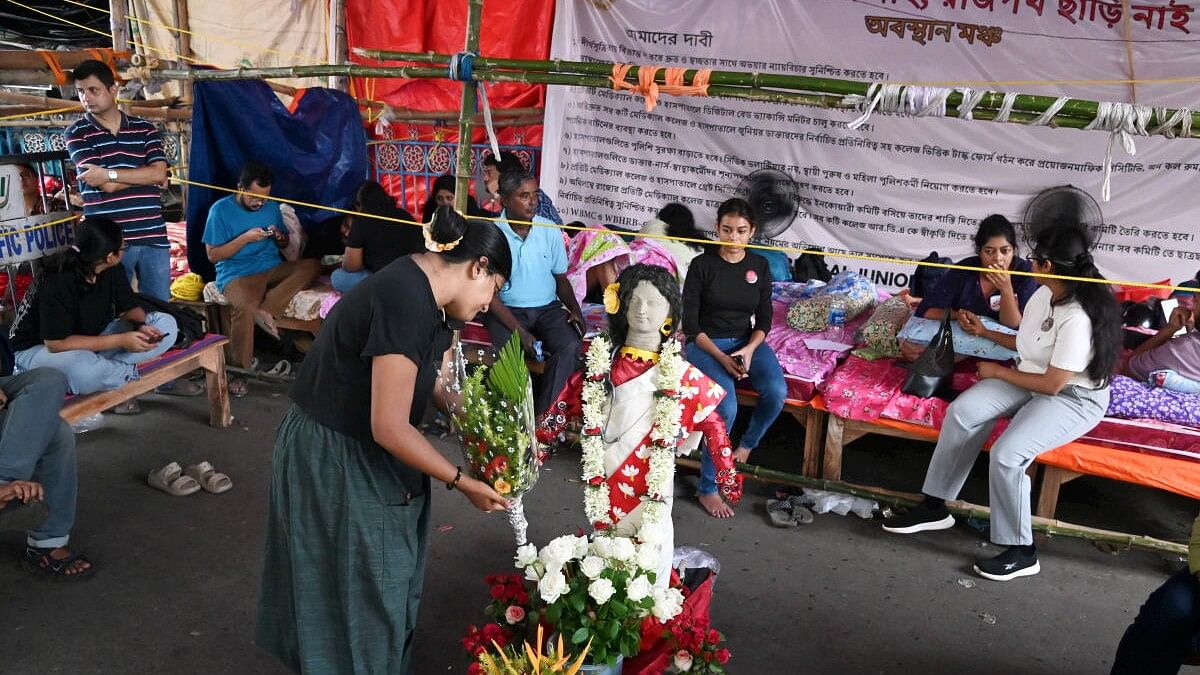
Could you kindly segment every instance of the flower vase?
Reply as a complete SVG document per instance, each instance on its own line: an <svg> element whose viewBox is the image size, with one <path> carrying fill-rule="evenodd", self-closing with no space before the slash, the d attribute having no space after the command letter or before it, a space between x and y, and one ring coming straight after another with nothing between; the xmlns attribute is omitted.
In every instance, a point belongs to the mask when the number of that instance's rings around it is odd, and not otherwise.
<svg viewBox="0 0 1200 675"><path fill-rule="evenodd" d="M620 654L615 664L583 664L578 671L580 674L587 673L593 675L621 675L622 671L624 656Z"/></svg>

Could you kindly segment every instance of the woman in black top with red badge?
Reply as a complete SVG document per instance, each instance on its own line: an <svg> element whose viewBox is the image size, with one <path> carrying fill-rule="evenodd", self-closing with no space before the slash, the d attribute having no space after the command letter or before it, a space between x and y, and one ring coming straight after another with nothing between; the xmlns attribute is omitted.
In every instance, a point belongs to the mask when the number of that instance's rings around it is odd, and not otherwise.
<svg viewBox="0 0 1200 675"><path fill-rule="evenodd" d="M775 353L764 341L772 323L771 278L768 260L744 248L755 235L753 208L744 200L735 197L722 203L717 212L717 234L722 246L708 246L704 253L692 260L684 286L684 331L689 339L686 354L689 361L726 390L718 411L731 434L737 411L736 388L739 383L746 384L759 395L749 425L733 454L736 461L744 462L782 410L786 396L786 383ZM702 468L698 492L700 502L709 514L718 518L732 517L733 510L717 493L715 467L706 453L702 453Z"/></svg>
<svg viewBox="0 0 1200 675"><path fill-rule="evenodd" d="M430 478L458 490L482 511L503 510L509 503L485 483L466 476L431 445L417 428L429 399L441 400L435 383L451 346L452 326L485 311L512 271L507 241L493 223L466 220L445 206L426 227L426 251L394 261L348 292L329 314L291 392L294 403L279 428L274 452L266 552L256 641L296 671L319 673L348 672L411 673L411 647L421 589L428 529Z"/></svg>

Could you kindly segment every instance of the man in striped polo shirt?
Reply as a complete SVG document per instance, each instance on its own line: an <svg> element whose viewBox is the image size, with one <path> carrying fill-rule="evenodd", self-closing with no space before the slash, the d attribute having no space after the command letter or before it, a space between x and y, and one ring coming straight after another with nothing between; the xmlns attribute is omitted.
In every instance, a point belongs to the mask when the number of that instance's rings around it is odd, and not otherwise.
<svg viewBox="0 0 1200 675"><path fill-rule="evenodd" d="M161 189L167 184L168 164L157 128L150 121L123 113L117 106L118 86L110 66L97 60L85 60L70 73L85 114L65 131L66 146L78 174L85 216L89 218L108 218L121 225L127 249L122 262L130 282L136 277L139 292L166 301L170 299L170 255L165 223L161 213ZM160 393L195 395L203 391L197 383L182 381L158 388Z"/></svg>

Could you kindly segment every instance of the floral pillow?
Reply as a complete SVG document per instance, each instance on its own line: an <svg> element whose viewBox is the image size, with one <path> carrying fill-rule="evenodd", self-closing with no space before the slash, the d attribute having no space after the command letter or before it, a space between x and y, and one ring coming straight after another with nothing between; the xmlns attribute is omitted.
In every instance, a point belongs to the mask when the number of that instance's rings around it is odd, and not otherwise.
<svg viewBox="0 0 1200 675"><path fill-rule="evenodd" d="M1110 387L1110 400L1107 416L1130 419L1148 419L1177 424L1200 427L1200 394L1186 394L1159 388L1150 388L1134 379L1123 376L1115 376Z"/></svg>

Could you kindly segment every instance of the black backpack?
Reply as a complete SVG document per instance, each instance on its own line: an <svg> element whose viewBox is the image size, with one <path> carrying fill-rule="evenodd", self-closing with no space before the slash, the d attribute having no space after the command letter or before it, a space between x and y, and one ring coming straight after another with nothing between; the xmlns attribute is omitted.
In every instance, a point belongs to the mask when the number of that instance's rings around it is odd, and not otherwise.
<svg viewBox="0 0 1200 675"><path fill-rule="evenodd" d="M176 319L179 332L174 347L181 349L186 349L195 341L205 335L203 319L199 314L189 308L178 306L154 297L139 293L134 293L135 297L141 307L148 312L157 312L169 314Z"/></svg>
<svg viewBox="0 0 1200 675"><path fill-rule="evenodd" d="M807 282L813 280L818 280L824 282L830 281L833 276L826 263L823 255L818 254L824 249L817 247L807 248L815 253L802 253L795 261L793 267L793 280L797 282Z"/></svg>
<svg viewBox="0 0 1200 675"><path fill-rule="evenodd" d="M933 290L948 270L947 268L931 267L921 265L914 271L910 285L910 291L913 296L921 298ZM949 264L953 262L950 258L941 256L935 251L920 262L931 262Z"/></svg>

